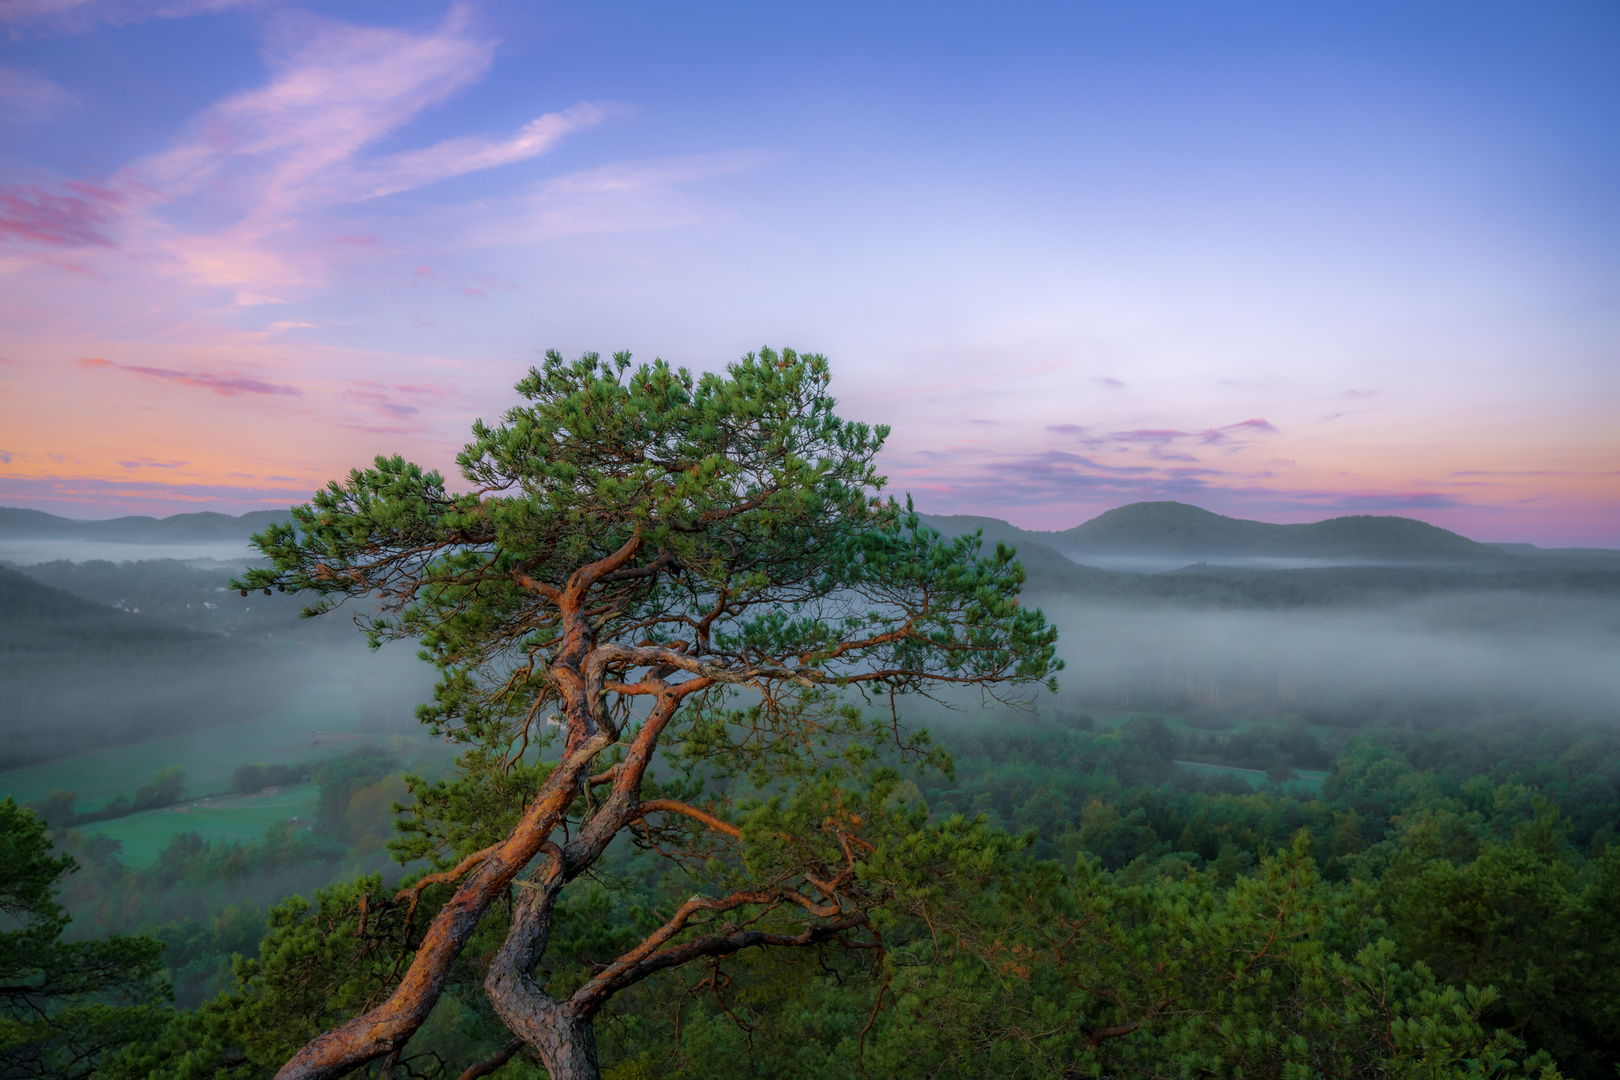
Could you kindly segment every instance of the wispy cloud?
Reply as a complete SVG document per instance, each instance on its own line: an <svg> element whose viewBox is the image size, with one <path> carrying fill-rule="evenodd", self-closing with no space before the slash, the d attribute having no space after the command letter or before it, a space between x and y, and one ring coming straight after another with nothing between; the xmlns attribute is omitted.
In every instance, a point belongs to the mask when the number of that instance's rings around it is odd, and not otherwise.
<svg viewBox="0 0 1620 1080"><path fill-rule="evenodd" d="M1169 429L1138 429L1134 430L1113 432L1108 437L1109 441L1125 443L1135 442L1160 444L1173 441L1176 439L1189 437L1190 433Z"/></svg>
<svg viewBox="0 0 1620 1080"><path fill-rule="evenodd" d="M1198 434L1199 442L1204 445L1231 444L1234 436L1250 436L1262 434L1274 435L1279 433L1277 428L1262 418L1255 418L1217 428L1210 428ZM1236 448L1228 445L1229 449Z"/></svg>
<svg viewBox="0 0 1620 1080"><path fill-rule="evenodd" d="M1165 448L1182 441L1195 442L1200 445L1222 445L1233 449L1246 436L1279 434L1278 429L1263 418L1254 418L1218 427L1212 427L1196 432L1165 428L1143 428L1119 430L1098 434L1085 426L1069 423L1046 426L1045 431L1068 437L1089 449L1144 447L1163 456ZM1181 459L1196 460L1183 454Z"/></svg>
<svg viewBox="0 0 1620 1080"><path fill-rule="evenodd" d="M1577 470L1458 470L1450 473L1452 477L1475 476L1542 477L1553 476L1609 475L1620 475L1620 472L1613 471L1588 473Z"/></svg>
<svg viewBox="0 0 1620 1080"><path fill-rule="evenodd" d="M112 368L146 377L209 390L223 396L236 396L244 394L260 394L300 397L304 394L300 388L233 373L214 373L202 371L188 371L146 366L120 364L100 358L85 358L77 362L84 368Z"/></svg>
<svg viewBox="0 0 1620 1080"><path fill-rule="evenodd" d="M247 200L247 219L263 228L307 208L351 200L382 186L398 192L412 185L378 161L367 164L356 159L365 147L403 127L426 108L444 100L481 78L490 64L495 42L469 36L465 6L456 6L436 30L422 35L290 14L282 17L267 57L275 77L266 86L234 95L208 108L190 124L188 134L168 150L137 163L132 172L169 198L186 195ZM378 171L370 184L353 182L367 167Z"/></svg>
<svg viewBox="0 0 1620 1080"><path fill-rule="evenodd" d="M78 104L77 98L48 78L35 72L13 66L0 64L0 123L35 123L51 119Z"/></svg>
<svg viewBox="0 0 1620 1080"><path fill-rule="evenodd" d="M1160 459L1152 464L1122 465L1055 449L1035 454L987 454L963 448L953 452L934 452L885 463L896 478L895 489L929 493L922 505L934 513L960 512L1022 517L1039 516L1048 528L1066 528L1107 507L1140 501L1175 500L1242 515L1258 513L1409 513L1460 508L1470 505L1457 495L1434 491L1351 491L1267 486L1273 475L1267 470L1222 469L1200 464L1174 465Z"/></svg>
<svg viewBox="0 0 1620 1080"><path fill-rule="evenodd" d="M253 0L0 0L0 25L8 25L17 30L24 29L74 33L85 31L102 24L125 25L157 18L175 18L245 6Z"/></svg>
<svg viewBox="0 0 1620 1080"><path fill-rule="evenodd" d="M37 182L0 189L0 239L36 248L121 248L149 274L179 275L205 287L226 286L238 289L238 305L286 301L288 289L323 278L329 257L377 259L391 252L378 238L331 220L335 209L406 192L448 178L501 167L546 154L571 134L602 122L612 107L589 102L537 116L506 136L461 135L418 149L374 155L375 144L397 135L425 111L450 99L485 76L497 42L471 32L467 5L457 4L438 26L424 32L352 25L293 11L276 14L265 56L272 76L266 85L227 97L199 112L168 148L134 161L103 184ZM44 84L0 75L0 102L9 84L17 94L50 97Z"/></svg>
<svg viewBox="0 0 1620 1080"><path fill-rule="evenodd" d="M337 170L329 180L324 198L329 203L360 201L401 192L443 179L526 160L547 152L568 135L594 125L610 114L608 107L592 103L581 103L561 112L545 114L529 122L514 135L502 141L470 136L446 140L428 148L389 156L345 170Z"/></svg>
<svg viewBox="0 0 1620 1080"><path fill-rule="evenodd" d="M81 507L96 516L105 516L110 512L145 512L165 515L183 511L177 504L193 504L215 510L281 507L306 500L315 481L294 482L290 484L193 482L155 478L114 479L103 476L61 473L22 477L0 475L0 503Z"/></svg>
<svg viewBox="0 0 1620 1080"><path fill-rule="evenodd" d="M112 246L113 242L106 229L115 219L121 196L107 188L76 181L63 184L59 192L51 192L34 185L12 185L0 188L0 239L54 247Z"/></svg>
<svg viewBox="0 0 1620 1080"><path fill-rule="evenodd" d="M531 192L469 232L469 242L484 245L527 243L575 234L669 228L697 223L714 214L713 208L701 206L677 194L682 185L755 169L780 159L780 154L752 149L616 163L560 176L536 185Z"/></svg>
<svg viewBox="0 0 1620 1080"><path fill-rule="evenodd" d="M452 388L429 384L391 384L355 380L342 393L344 401L395 422L380 425L344 420L344 426L376 434L412 434L425 430L420 418L424 407L461 396Z"/></svg>

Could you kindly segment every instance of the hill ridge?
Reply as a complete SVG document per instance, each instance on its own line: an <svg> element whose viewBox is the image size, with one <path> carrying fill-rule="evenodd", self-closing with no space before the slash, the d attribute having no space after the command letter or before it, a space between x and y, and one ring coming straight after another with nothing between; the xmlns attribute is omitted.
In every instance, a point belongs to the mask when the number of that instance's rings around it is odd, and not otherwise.
<svg viewBox="0 0 1620 1080"><path fill-rule="evenodd" d="M289 510L262 510L235 516L209 511L176 514L161 518L138 515L99 520L72 519L37 510L13 507L0 507L0 539L90 539L132 542L177 542L201 540L246 540L273 522L289 520Z"/></svg>
<svg viewBox="0 0 1620 1080"><path fill-rule="evenodd" d="M1102 554L1155 554L1194 557L1206 555L1339 558L1355 558L1385 561L1514 561L1518 555L1416 519L1393 515L1347 515L1304 524L1277 524L1225 516L1189 504L1165 501L1135 503L1107 511L1071 529L1047 532L1020 529L998 519L966 515L926 515L929 524L951 534L982 528L987 541L1040 544L1067 555Z"/></svg>

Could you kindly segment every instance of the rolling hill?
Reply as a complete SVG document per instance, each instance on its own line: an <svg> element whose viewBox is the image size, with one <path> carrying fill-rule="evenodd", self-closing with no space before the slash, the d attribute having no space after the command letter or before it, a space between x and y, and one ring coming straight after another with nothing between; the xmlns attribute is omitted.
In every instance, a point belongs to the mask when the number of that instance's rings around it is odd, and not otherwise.
<svg viewBox="0 0 1620 1080"><path fill-rule="evenodd" d="M1409 563L1507 563L1516 561L1516 554L1413 519L1393 516L1355 515L1306 524L1274 524L1228 517L1178 502L1143 502L1114 509L1073 528L1057 532L1024 531L997 519L958 516L928 517L929 524L950 535L982 527L987 541L1004 540L1021 545L1040 544L1077 559L1087 554L1151 554L1185 556L1190 562L1207 556L1250 556L1337 559Z"/></svg>
<svg viewBox="0 0 1620 1080"><path fill-rule="evenodd" d="M207 512L174 515L163 518L132 516L104 520L84 521L62 517L35 510L0 506L0 539L90 539L127 542L162 543L208 540L246 540L272 522L286 520L289 516L286 510L258 511L236 516Z"/></svg>

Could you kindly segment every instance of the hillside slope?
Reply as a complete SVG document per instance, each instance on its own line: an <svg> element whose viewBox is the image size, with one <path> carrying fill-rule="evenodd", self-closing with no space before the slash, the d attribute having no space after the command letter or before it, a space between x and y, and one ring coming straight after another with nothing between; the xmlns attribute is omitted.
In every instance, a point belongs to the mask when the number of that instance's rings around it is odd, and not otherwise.
<svg viewBox="0 0 1620 1080"><path fill-rule="evenodd" d="M276 707L288 694L280 651L217 635L196 632L88 601L0 566L0 770L103 746L245 719Z"/></svg>

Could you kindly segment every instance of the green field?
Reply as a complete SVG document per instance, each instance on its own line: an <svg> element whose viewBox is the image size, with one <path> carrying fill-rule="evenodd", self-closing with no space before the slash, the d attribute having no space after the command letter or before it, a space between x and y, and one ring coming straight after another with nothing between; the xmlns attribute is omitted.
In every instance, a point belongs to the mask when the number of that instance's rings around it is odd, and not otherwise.
<svg viewBox="0 0 1620 1080"><path fill-rule="evenodd" d="M312 822L319 798L319 788L310 782L282 788L278 794L265 796L231 796L155 810L79 827L86 836L106 836L123 844L119 860L129 867L143 868L151 864L176 833L194 832L209 840L253 842L262 838L267 826L295 818Z"/></svg>
<svg viewBox="0 0 1620 1080"><path fill-rule="evenodd" d="M422 733L392 735L360 732L354 690L344 684L317 684L304 689L287 707L258 719L124 745L0 773L0 799L10 795L22 803L40 799L56 788L76 792L80 813L96 809L119 794L130 796L160 770L177 764L186 770L187 799L179 805L79 827L86 835L104 835L121 841L125 865L145 867L176 833L196 832L208 839L258 840L267 826L296 817L310 818L319 795L315 783L294 784L271 796L238 796L230 793L232 771L246 763L315 765L365 744L386 746L418 770L448 755L448 748Z"/></svg>

